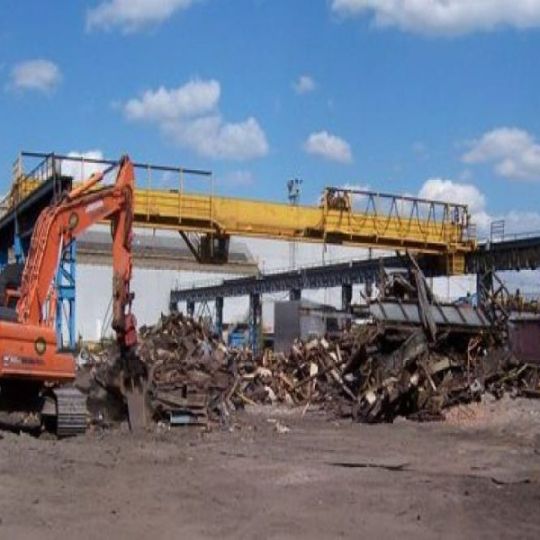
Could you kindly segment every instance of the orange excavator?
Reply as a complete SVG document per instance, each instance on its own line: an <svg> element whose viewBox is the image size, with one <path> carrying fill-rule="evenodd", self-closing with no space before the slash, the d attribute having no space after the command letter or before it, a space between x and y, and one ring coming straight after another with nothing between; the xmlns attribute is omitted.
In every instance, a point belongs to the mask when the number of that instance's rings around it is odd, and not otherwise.
<svg viewBox="0 0 540 540"><path fill-rule="evenodd" d="M86 398L72 384L76 374L75 359L71 353L60 350L55 331L56 303L55 278L63 249L95 223L108 218L111 222L113 261L113 326L121 355L124 373L128 372L137 338L135 316L130 312L134 294L129 290L132 271L132 234L134 183L134 168L129 158L125 155L119 162L115 185L95 188L109 171L95 173L85 182L68 193L57 203L43 210L35 225L28 255L23 272L15 311L4 307L0 311L0 401L0 412L19 419L23 428L25 422L55 431L58 436L74 435L86 431Z"/></svg>

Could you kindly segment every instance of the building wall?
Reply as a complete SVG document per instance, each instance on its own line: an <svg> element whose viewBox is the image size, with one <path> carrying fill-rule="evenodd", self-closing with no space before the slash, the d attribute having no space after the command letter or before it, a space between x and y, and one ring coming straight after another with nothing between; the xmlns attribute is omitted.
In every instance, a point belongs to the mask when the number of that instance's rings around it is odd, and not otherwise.
<svg viewBox="0 0 540 540"><path fill-rule="evenodd" d="M110 305L112 293L112 270L110 266L79 264L77 268L76 313L76 326L77 332L84 340L97 341L103 335L111 335L110 322ZM133 309L138 321L139 325L155 323L162 313L169 313L169 298L171 289L177 286L187 286L197 282L209 280L215 281L227 278L238 277L233 274L195 272L191 271L165 270L157 270L135 267L133 273L132 290L135 294ZM224 313L229 316L228 312Z"/></svg>
<svg viewBox="0 0 540 540"><path fill-rule="evenodd" d="M167 313L169 308L169 296L171 289L178 287L184 288L210 281L215 282L240 276L232 273L169 269L153 269L134 267L132 290L136 293L133 309L140 324L154 324L162 313ZM86 340L99 340L102 334L111 335L111 329L107 324L107 309L110 303L112 288L112 270L110 266L81 263L77 266L76 320L77 334ZM265 270L287 267L289 262L289 246L287 242L253 239L244 239L250 252ZM365 251L356 248L331 247L325 251L322 246L314 244L299 244L297 261L300 266L332 261L365 257ZM436 295L443 299L465 296L467 292L474 293L476 283L473 275L454 278L436 278L432 285ZM224 322L243 322L248 320L249 302L247 297L226 298L224 304ZM302 292L302 298L340 308L341 304L341 288L324 289ZM263 295L263 326L265 331L273 332L274 327L274 302L288 299L288 292ZM355 285L353 289L353 302L360 302L361 286ZM208 306L210 313L214 313L214 305L211 301ZM187 308L182 302L178 307L182 312ZM110 306L108 316L110 320Z"/></svg>

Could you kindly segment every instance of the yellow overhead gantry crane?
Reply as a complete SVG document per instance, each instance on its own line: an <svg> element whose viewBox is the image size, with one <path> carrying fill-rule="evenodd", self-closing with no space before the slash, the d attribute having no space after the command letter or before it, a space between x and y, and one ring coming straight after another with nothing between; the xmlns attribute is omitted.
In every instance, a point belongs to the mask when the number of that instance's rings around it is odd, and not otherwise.
<svg viewBox="0 0 540 540"><path fill-rule="evenodd" d="M174 172L179 174L178 189L153 189L137 178L134 211L135 227L178 230L197 259L202 262L223 263L227 261L229 237L243 236L358 246L435 255L437 264L441 264L448 275L464 273L465 254L475 249L476 245L467 205L358 190L330 187L325 188L319 204L311 206L294 206L289 204L258 201L188 192L184 190L184 174L211 175L207 172L143 164L134 164L137 170ZM39 170L25 175L20 165L14 168L14 183L5 204L13 207L36 188L48 175L61 173L63 161L72 161L95 166L108 166L114 162L48 154L25 153L24 155L45 158Z"/></svg>
<svg viewBox="0 0 540 540"><path fill-rule="evenodd" d="M319 206L294 206L285 204L189 193L141 189L135 191L135 220L137 226L167 228L179 230L191 246L196 256L205 262L226 259L226 244L230 236L245 236L370 247L382 249L404 250L440 256L449 274L459 274L464 272L464 255L474 249L475 243L469 237L469 217L466 206L409 197L330 187L325 189ZM201 235L195 241L189 233Z"/></svg>

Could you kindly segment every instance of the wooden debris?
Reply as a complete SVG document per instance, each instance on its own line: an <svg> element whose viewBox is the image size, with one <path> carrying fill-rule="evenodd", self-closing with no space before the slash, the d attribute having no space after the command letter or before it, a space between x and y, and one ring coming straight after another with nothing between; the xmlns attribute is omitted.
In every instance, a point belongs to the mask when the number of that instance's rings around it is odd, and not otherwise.
<svg viewBox="0 0 540 540"><path fill-rule="evenodd" d="M207 332L201 324L178 313L162 316L156 325L141 328L138 354L150 373L146 400L153 420L178 425L192 424L206 426L212 423L227 423L232 412L247 405L283 403L304 408L322 407L334 415L351 417L362 422L391 422L399 415L422 421L443 419L446 408L480 399L483 393L489 392L499 398L504 392L540 398L540 367L518 362L499 337L482 329L462 328L439 330L430 314L430 304L434 296L415 267L414 279L409 282L402 276L391 281L386 294L406 294L409 299L416 297L420 311L424 314L419 323L404 324L397 328L374 320L345 332L336 339L311 339L307 343L297 340L288 354L266 352L256 359L248 350L229 348ZM94 379L104 388L112 387L112 364L108 361L103 369L94 366Z"/></svg>

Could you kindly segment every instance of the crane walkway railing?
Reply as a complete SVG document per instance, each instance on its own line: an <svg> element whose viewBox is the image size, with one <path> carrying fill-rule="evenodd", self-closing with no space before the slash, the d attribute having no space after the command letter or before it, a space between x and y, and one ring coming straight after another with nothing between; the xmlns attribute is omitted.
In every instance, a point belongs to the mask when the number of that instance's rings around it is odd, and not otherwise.
<svg viewBox="0 0 540 540"><path fill-rule="evenodd" d="M325 188L319 205L307 206L215 196L212 174L206 171L141 163L134 163L138 176L134 202L135 226L173 230L221 237L242 236L371 247L386 249L408 250L445 256L449 273L460 273L464 267L464 254L475 249L474 229L470 222L467 206L463 205L414 197L332 187ZM8 204L15 205L20 202L20 193L26 193L37 187L47 175L71 175L76 182L97 170L103 170L114 165L116 161L52 154L22 153L20 159L42 159L30 173L26 174L22 163L17 164L12 190ZM188 180L192 182L187 190ZM210 182L200 182L206 178Z"/></svg>

